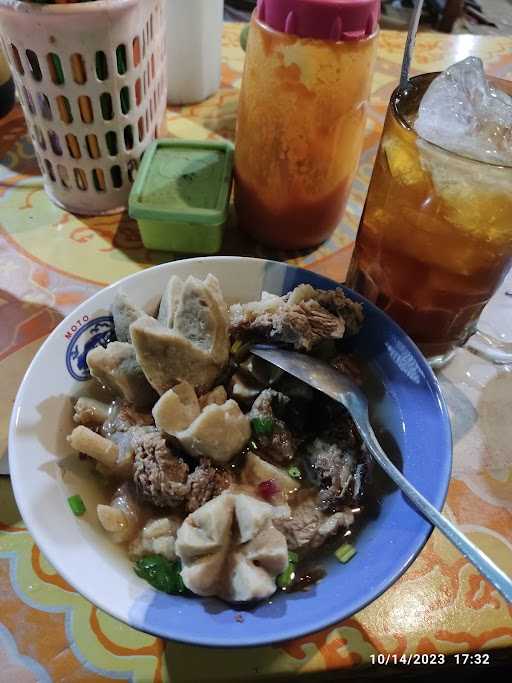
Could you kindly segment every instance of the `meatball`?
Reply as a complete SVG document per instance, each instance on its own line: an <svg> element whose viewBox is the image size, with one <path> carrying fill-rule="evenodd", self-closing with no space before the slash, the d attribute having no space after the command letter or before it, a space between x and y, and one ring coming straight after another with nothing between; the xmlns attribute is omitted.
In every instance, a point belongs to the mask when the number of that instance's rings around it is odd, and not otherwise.
<svg viewBox="0 0 512 683"><path fill-rule="evenodd" d="M187 481L189 470L188 466L183 460L172 453L165 440L159 431L155 430L140 429L134 431L132 438L132 444L134 452L133 477L139 497L159 507L175 507L181 504L189 492Z"/></svg>
<svg viewBox="0 0 512 683"><path fill-rule="evenodd" d="M211 499L220 494L232 484L232 476L228 471L215 468L208 458L202 458L199 465L196 468L188 477L188 484L190 488L186 506L188 512L193 512Z"/></svg>

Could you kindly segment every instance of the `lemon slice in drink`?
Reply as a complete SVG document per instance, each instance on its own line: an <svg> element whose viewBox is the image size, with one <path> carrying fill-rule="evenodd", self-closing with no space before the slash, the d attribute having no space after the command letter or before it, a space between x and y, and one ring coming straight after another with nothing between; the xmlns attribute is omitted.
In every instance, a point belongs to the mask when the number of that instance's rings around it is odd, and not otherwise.
<svg viewBox="0 0 512 683"><path fill-rule="evenodd" d="M416 185L425 181L425 173L422 168L418 152L415 147L395 137L388 137L383 140L382 146L384 150L391 174L396 181L407 186Z"/></svg>

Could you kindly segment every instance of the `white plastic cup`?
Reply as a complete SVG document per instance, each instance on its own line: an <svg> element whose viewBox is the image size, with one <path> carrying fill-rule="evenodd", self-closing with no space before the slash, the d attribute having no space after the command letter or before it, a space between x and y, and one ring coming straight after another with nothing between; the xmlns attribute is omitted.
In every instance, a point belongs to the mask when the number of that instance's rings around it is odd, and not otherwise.
<svg viewBox="0 0 512 683"><path fill-rule="evenodd" d="M197 103L206 99L217 91L220 85L221 71L221 48L223 21L223 0L166 0L167 30L166 36L167 58L167 100L169 104L177 105Z"/></svg>

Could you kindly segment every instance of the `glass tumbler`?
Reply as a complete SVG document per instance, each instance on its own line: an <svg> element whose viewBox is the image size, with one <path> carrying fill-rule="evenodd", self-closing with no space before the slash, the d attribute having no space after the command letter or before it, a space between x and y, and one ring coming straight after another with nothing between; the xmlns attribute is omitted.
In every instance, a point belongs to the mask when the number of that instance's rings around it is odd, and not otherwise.
<svg viewBox="0 0 512 683"><path fill-rule="evenodd" d="M449 152L420 138L412 128L423 95L431 82L438 74L425 74L411 79L412 86L406 93L397 87L392 96L346 283L386 312L411 336L434 367L442 365L450 359L456 347L464 345L477 331L477 324L482 310L504 279L512 263L512 167L491 164ZM508 348L493 351L494 341L486 335L480 335L473 347L499 362L510 362L512 358ZM512 83L496 79L492 82L503 91L512 92Z"/></svg>

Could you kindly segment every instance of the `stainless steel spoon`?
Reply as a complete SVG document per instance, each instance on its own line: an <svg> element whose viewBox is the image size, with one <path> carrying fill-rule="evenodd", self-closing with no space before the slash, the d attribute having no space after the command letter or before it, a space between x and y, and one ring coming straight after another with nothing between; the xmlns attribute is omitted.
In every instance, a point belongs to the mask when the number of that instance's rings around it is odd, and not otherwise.
<svg viewBox="0 0 512 683"><path fill-rule="evenodd" d="M406 90L410 84L409 79L410 64L412 59L412 55L422 10L424 0L415 0L413 11L412 10L406 41L401 69L400 82L400 86L401 90Z"/></svg>
<svg viewBox="0 0 512 683"><path fill-rule="evenodd" d="M378 442L369 420L368 403L366 396L350 377L334 369L326 363L311 356L266 345L256 345L251 348L252 353L294 376L340 403L348 410L360 435L374 459L421 513L449 539L460 551L495 587L508 601L512 603L512 580L483 553L461 532L450 522L408 481L389 459Z"/></svg>

